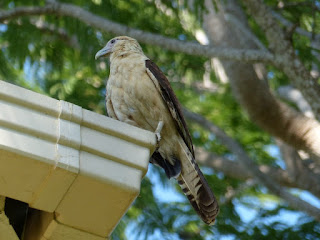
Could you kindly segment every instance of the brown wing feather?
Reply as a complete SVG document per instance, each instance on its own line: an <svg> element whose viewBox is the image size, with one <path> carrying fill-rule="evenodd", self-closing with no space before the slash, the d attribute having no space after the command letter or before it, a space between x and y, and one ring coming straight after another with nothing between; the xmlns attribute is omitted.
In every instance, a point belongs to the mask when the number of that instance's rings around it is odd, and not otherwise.
<svg viewBox="0 0 320 240"><path fill-rule="evenodd" d="M179 133L182 138L192 154L194 157L194 151L192 142L191 137L184 118L182 112L180 104L175 95L167 78L166 77L155 63L150 60L146 60L146 67L153 75L157 80L159 84L161 90L161 94L164 101L165 101L172 116L175 121ZM150 74L149 72L146 73Z"/></svg>
<svg viewBox="0 0 320 240"><path fill-rule="evenodd" d="M179 133L181 137L182 147L185 151L189 150L190 153L185 152L186 159L182 160L181 169L181 173L177 178L179 184L193 207L205 223L210 225L214 223L215 219L219 212L219 208L218 203L212 191L200 170L195 160L193 147L191 137L182 114L181 107L171 87L169 82L157 65L150 60L146 60L147 73L157 87L160 88L160 93L168 108L176 124ZM160 154L156 154L151 158L157 163L165 169L168 176L170 177L170 168L166 168L165 163Z"/></svg>

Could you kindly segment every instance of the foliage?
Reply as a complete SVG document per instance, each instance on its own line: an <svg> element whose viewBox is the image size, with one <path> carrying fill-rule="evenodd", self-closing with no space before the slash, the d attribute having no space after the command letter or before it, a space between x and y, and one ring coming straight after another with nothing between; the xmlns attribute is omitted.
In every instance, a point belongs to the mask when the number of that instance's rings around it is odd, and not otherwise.
<svg viewBox="0 0 320 240"><path fill-rule="evenodd" d="M232 178L208 168L203 168L208 180L221 202L221 211L216 224L212 227L207 226L200 221L177 186L166 179L162 171L153 167L143 181L140 195L114 232L113 239L234 239L320 239L320 224L304 214L291 209L282 201L266 192L265 188L257 184L249 187L229 200L225 200L225 193L244 184L242 180ZM108 64L94 61L94 54L113 36L102 32L72 18L46 15L39 17L22 17L0 23L0 78L58 99L62 99L100 113L105 114L104 96L105 92L105 84L108 74ZM142 44L145 54L155 61L172 81L172 85L179 99L185 107L204 116L225 130L230 136L239 141L253 160L260 164L281 165L281 158L270 153L268 146L276 148L273 138L250 121L234 97L228 84L222 84L211 73L211 81L220 90L213 93L197 90L192 84L202 81L208 59L169 51L156 46ZM66 2L75 4L95 14L132 27L182 40L196 41L193 31L185 27L181 20L182 11L189 14L195 22L189 23L201 27L202 15L205 9L202 1L193 1L196 5L181 4L180 1L98 0L85 1L81 0L71 0ZM207 150L232 159L235 157L218 140L214 135L193 122L188 122L195 146L202 146ZM310 7L304 5L283 9L283 14L294 23L298 23L309 31L315 21L314 32L319 32L320 23L319 11L315 15ZM310 67L313 59L312 48L308 39L294 34L292 40L304 63ZM28 5L45 5L44 1L23 0L3 0L0 4L0 8L5 9ZM271 87L276 88L288 82L285 75L268 65L268 70L272 74ZM253 29L262 42L267 43L264 35L250 16L248 16ZM164 195L159 201L157 194L166 195L166 190L180 199L174 202L167 201ZM297 217L297 221L286 221L284 212L294 212ZM53 27L55 31L40 29L38 23L42 23ZM275 8L279 1L269 0L268 4ZM67 36L60 35L58 29L65 31Z"/></svg>

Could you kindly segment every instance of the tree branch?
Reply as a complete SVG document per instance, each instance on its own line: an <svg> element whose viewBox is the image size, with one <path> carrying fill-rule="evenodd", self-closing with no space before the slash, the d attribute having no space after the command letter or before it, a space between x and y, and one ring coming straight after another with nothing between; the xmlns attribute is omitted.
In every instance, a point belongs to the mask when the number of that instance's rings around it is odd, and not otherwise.
<svg viewBox="0 0 320 240"><path fill-rule="evenodd" d="M237 62L233 61L221 61L220 65L215 67L224 68L221 72L225 73L229 80L235 96L248 113L251 119L268 132L284 141L297 149L302 149L317 157L316 160L320 158L320 123L314 119L309 118L291 108L286 104L276 99L270 91L266 82L259 79L252 65L248 63ZM239 33L239 30L232 25L225 21L222 11L215 13L214 10L209 14L204 15L204 27L211 42L213 42L217 45L227 46L245 47L253 48L254 46L250 39L243 39L243 34ZM229 0L226 8L242 21L246 22L247 20L243 11L236 1ZM214 9L211 1L207 0L206 5L207 9ZM215 72L219 75L219 70Z"/></svg>
<svg viewBox="0 0 320 240"><path fill-rule="evenodd" d="M232 161L228 159L214 154L206 151L202 148L196 146L195 151L197 162L204 166L212 168L217 171L223 172L226 176L234 178L241 180L246 180L254 178L251 172L240 163L236 161ZM290 180L287 172L279 168L272 167L265 165L260 165L259 167L260 171L267 175L280 185L287 187L296 188L300 188L295 182ZM307 188L303 190L308 190Z"/></svg>
<svg viewBox="0 0 320 240"><path fill-rule="evenodd" d="M225 16L226 20L230 22L236 27L245 35L247 39L251 39L258 48L262 50L267 50L267 49L262 42L258 39L256 35L255 35L250 31L236 18L231 14L227 14L226 12Z"/></svg>
<svg viewBox="0 0 320 240"><path fill-rule="evenodd" d="M314 194L316 196L320 198L320 185L318 184L320 181L320 175L313 172L306 166L304 164L298 153L297 153L295 149L279 140L276 142L280 149L283 159L286 164L286 168L290 179L295 182L296 187L307 190Z"/></svg>
<svg viewBox="0 0 320 240"><path fill-rule="evenodd" d="M269 49L278 55L282 55L282 57L276 59L277 66L289 77L293 83L302 93L305 98L309 103L317 119L320 120L320 86L317 81L317 80L313 78L298 57L296 56L295 51L290 42L286 37L284 32L277 23L273 16L271 11L265 4L262 0L246 0L248 1L243 1L252 15L265 33L269 44Z"/></svg>
<svg viewBox="0 0 320 240"><path fill-rule="evenodd" d="M216 84L213 83L211 86L207 86L202 82L199 80L200 81L196 81L189 84L182 81L172 82L171 82L174 87L177 87L177 89L186 89L191 88L196 92L200 94L201 93L216 93L221 92L222 89Z"/></svg>
<svg viewBox="0 0 320 240"><path fill-rule="evenodd" d="M59 39L63 41L69 46L76 49L80 49L80 45L78 40L76 36L74 35L70 36L68 32L65 29L56 27L54 24L50 24L46 22L41 19L32 19L31 17L30 22L31 26L32 25L42 32L45 33L52 35L56 35ZM17 21L13 23L15 23L19 26L22 26L22 22L21 21ZM0 14L1 16L1 11Z"/></svg>
<svg viewBox="0 0 320 240"><path fill-rule="evenodd" d="M302 113L306 116L311 117L309 118L314 118L314 116L311 108L307 101L304 99L300 91L296 89L295 89L291 86L287 85L289 86L282 86L277 89L277 91L280 96L281 97L297 105L297 106Z"/></svg>
<svg viewBox="0 0 320 240"><path fill-rule="evenodd" d="M295 27L295 32L303 36L305 36L309 38L312 42L312 46L315 48L320 49L320 34L317 34L313 36L313 33L299 27L297 27L296 29ZM294 24L285 18L280 14L274 11L271 11L272 16L276 19L284 26L288 29L294 27Z"/></svg>
<svg viewBox="0 0 320 240"><path fill-rule="evenodd" d="M80 49L80 45L78 40L76 36L74 35L70 36L70 35L66 30L62 28L58 28L52 24L47 23L40 19L36 20L35 19L31 19L30 22L32 24L41 31L49 34L56 35L63 41L68 45L76 49Z"/></svg>
<svg viewBox="0 0 320 240"><path fill-rule="evenodd" d="M75 5L55 2L50 2L49 4L43 7L18 7L12 10L0 11L0 22L6 20L23 16L50 14L73 17L92 27L117 35L126 35L134 37L139 41L148 44L157 45L172 51L177 51L192 55L211 57L217 57L223 59L230 59L238 61L257 62L271 62L275 61L275 56L267 51L244 49L217 48L210 46L204 46L194 42L186 41L182 41L166 37L161 35L143 31L138 29L132 28L126 26L109 20L91 13Z"/></svg>
<svg viewBox="0 0 320 240"><path fill-rule="evenodd" d="M256 180L250 179L245 182L241 184L235 189L231 187L228 187L227 191L223 197L220 197L220 199L219 204L222 205L227 203L231 201L233 198L242 193L248 188L249 188L257 184Z"/></svg>
<svg viewBox="0 0 320 240"><path fill-rule="evenodd" d="M188 111L185 109L183 109L184 114L187 118L196 122L205 128L216 136L221 142L224 145L234 154L244 167L246 167L251 174L262 184L266 186L272 193L282 198L288 202L290 206L294 208L305 212L316 219L316 220L320 221L320 210L312 205L294 196L287 191L282 187L277 184L274 180L267 175L260 171L259 167L256 165L239 144L239 143L230 137L222 130L210 122L200 115Z"/></svg>

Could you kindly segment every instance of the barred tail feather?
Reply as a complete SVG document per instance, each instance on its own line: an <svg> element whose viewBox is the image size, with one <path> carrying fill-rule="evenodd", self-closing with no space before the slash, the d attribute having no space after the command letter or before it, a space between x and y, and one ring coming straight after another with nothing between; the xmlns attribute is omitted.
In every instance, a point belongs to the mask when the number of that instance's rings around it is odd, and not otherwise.
<svg viewBox="0 0 320 240"><path fill-rule="evenodd" d="M215 223L215 219L219 212L219 208L218 203L214 195L201 171L198 166L193 156L188 150L185 145L180 143L185 152L186 159L181 160L181 174L176 178L183 191L186 196L197 213L205 223L211 225Z"/></svg>

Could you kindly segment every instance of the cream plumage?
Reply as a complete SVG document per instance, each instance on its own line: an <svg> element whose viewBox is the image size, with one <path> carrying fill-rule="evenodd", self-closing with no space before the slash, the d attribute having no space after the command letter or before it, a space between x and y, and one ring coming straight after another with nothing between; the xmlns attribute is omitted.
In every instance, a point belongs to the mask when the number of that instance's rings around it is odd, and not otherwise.
<svg viewBox="0 0 320 240"><path fill-rule="evenodd" d="M102 57L110 56L110 75L107 84L107 88L106 103L108 115L113 118L144 129L155 132L160 121L164 123L157 149L153 154L150 162L162 167L165 171L167 176L176 178L183 191L196 211L205 223L209 224L213 224L219 211L218 204L208 184L195 161L194 152L191 138L178 101L166 77L161 71L149 58L145 56L140 46L136 40L132 38L124 36L120 36L110 40L104 48L97 52L96 59Z"/></svg>

